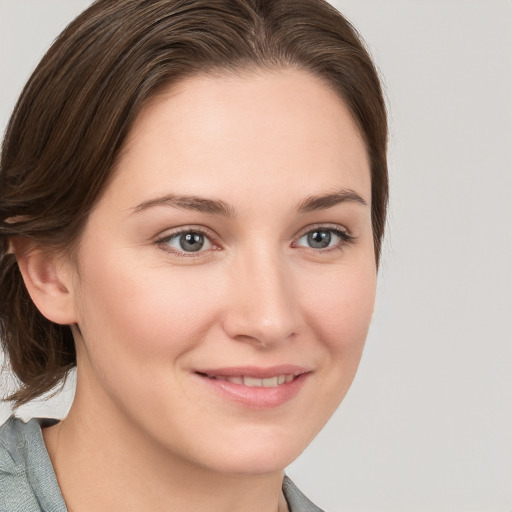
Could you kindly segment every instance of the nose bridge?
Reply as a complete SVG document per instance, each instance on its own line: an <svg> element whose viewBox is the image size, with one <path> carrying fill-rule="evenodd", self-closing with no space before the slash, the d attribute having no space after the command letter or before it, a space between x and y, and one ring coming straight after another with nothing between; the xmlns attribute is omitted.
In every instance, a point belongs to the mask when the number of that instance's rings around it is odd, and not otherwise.
<svg viewBox="0 0 512 512"><path fill-rule="evenodd" d="M237 257L231 274L230 293L231 299L226 318L226 330L231 337L242 339L249 339L265 346L287 339L298 330L298 310L296 302L296 296L293 292L293 283L291 271L282 252L271 248L261 246L253 251L244 252Z"/></svg>

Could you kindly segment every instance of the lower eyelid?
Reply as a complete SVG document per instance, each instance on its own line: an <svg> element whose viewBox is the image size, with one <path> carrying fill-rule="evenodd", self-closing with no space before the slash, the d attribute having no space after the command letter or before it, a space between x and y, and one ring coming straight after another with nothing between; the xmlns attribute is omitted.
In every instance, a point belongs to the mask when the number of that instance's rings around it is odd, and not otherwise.
<svg viewBox="0 0 512 512"><path fill-rule="evenodd" d="M216 248L216 244L210 234L199 228L189 228L169 233L159 237L155 240L155 244L161 247L168 252L180 255L185 255L188 257L193 256L197 256L209 250ZM202 248L197 251L188 251L181 249L175 248L170 245L171 241L177 240L180 237L190 233L196 233L202 235L209 246L205 249Z"/></svg>
<svg viewBox="0 0 512 512"><path fill-rule="evenodd" d="M192 227L169 233L163 236L159 236L155 241L156 245L163 246L164 250L177 254L189 256L198 256L207 251L214 249L219 249L220 247L211 234L203 229ZM325 251L326 252L330 249L335 249L353 242L357 238L343 228L320 225L318 226L311 226L292 242L292 246L309 248L317 252ZM208 243L208 248L196 251L188 251L181 249L173 248L169 243L170 241L188 233L197 233L202 235ZM340 239L335 244L322 248L316 248L305 245L298 245L298 241L315 230L322 231L326 231L330 232Z"/></svg>
<svg viewBox="0 0 512 512"><path fill-rule="evenodd" d="M316 231L326 231L331 233L341 239L339 243L348 243L354 241L355 237L348 232L348 230L345 230L339 227L335 227L325 226L320 225L318 226L313 226L309 228L301 234L296 239L297 241L306 236L310 233Z"/></svg>

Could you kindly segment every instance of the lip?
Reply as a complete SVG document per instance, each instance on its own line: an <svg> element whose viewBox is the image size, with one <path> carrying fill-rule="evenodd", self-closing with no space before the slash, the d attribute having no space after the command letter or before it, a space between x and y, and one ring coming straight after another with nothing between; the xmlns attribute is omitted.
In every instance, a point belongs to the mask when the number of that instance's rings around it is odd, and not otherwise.
<svg viewBox="0 0 512 512"><path fill-rule="evenodd" d="M271 367L257 367L253 366L217 368L213 369L199 369L194 372L197 377L214 392L222 397L242 406L257 409L263 409L279 407L289 401L298 394L312 372L306 368L294 365L280 365ZM219 379L227 377L250 377L258 379L266 379L276 377L281 375L293 375L293 380L281 384L275 387L251 386Z"/></svg>

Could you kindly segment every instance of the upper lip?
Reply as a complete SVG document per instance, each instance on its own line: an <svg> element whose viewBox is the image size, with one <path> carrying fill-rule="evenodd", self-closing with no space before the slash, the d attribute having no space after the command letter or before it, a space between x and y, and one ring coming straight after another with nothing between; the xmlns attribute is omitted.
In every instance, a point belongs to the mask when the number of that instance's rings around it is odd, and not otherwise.
<svg viewBox="0 0 512 512"><path fill-rule="evenodd" d="M288 365L280 365L269 367L245 366L241 367L229 367L209 369L209 368L195 370L198 373L213 377L217 377L221 376L226 377L252 377L262 379L270 378L281 375L291 375L296 376L310 372L307 368L300 366L286 364Z"/></svg>

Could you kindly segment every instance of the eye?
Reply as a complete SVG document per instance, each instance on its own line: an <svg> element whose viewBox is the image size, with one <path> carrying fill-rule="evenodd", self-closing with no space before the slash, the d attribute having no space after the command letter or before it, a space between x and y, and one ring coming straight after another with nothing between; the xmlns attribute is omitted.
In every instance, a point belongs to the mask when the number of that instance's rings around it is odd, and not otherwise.
<svg viewBox="0 0 512 512"><path fill-rule="evenodd" d="M158 245L164 245L167 250L171 250L172 252L183 253L194 253L203 252L212 248L213 245L210 239L203 233L197 230L188 230L184 231L178 232L162 238L158 240Z"/></svg>
<svg viewBox="0 0 512 512"><path fill-rule="evenodd" d="M300 237L294 245L302 247L306 247L319 250L339 247L352 241L353 237L347 233L338 229L322 227L318 227L309 231Z"/></svg>

